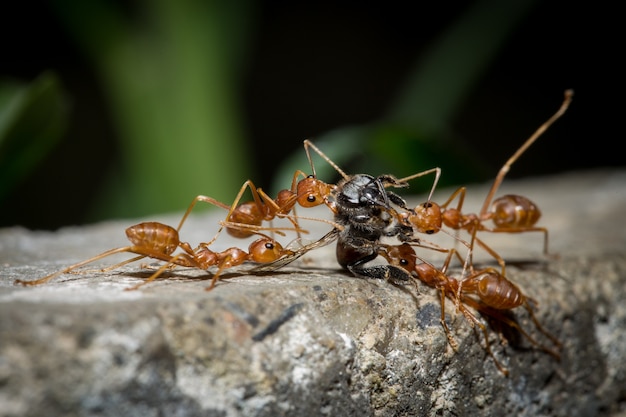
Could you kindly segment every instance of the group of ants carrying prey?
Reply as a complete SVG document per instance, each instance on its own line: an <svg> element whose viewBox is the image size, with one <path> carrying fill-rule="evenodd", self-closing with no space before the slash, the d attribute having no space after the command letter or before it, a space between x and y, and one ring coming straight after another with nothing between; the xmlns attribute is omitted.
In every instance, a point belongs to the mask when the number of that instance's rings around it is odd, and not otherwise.
<svg viewBox="0 0 626 417"><path fill-rule="evenodd" d="M445 320L445 301L449 298L472 326L477 326L483 333L487 351L503 374L508 375L508 370L497 359L491 350L487 328L474 311L488 319L514 328L534 346L559 360L561 343L539 323L532 307L537 303L506 277L506 261L479 237L480 232L503 233L541 232L544 236L543 254L548 253L548 230L536 225L541 213L538 207L526 197L519 195L507 195L493 199L512 164L568 109L574 92L566 89L561 107L536 130L501 168L478 214L462 212L466 188L461 186L441 205L431 199L441 173L440 168L434 168L403 178L387 174L375 177L367 174L348 175L309 140L304 140L304 147L311 169L310 176L299 170L294 173L291 188L280 191L274 199L248 180L242 186L233 203L228 205L204 195L195 197L176 228L157 222L143 222L125 229L131 245L110 250L34 281L16 280L19 284L27 286L39 285L110 255L126 252L139 255L103 270L110 270L147 257L165 262L150 277L127 290L135 290L159 277L164 271L179 266L206 270L217 266L207 290L214 288L224 270L249 262L256 264L249 273L265 273L282 268L312 250L336 242L336 255L339 265L359 277L383 279L396 286L422 283L439 291L441 304L441 323L451 346L456 350L457 345ZM194 247L179 239L179 232L197 202L205 202L229 211L212 240ZM332 226L331 230L318 240L292 249L283 246L273 237L287 230L304 233L298 219L319 220ZM435 179L426 202L410 208L404 199L389 189L408 187L410 180L434 173ZM258 236L245 251L235 246L219 252L209 249L224 229L232 236L239 238ZM521 305L538 331L551 341L552 348L542 344L522 328L508 313ZM310 150L316 152L343 177L337 184L325 183L317 177ZM333 215L332 220L313 219L295 214L296 206L308 208L326 205ZM492 266L476 268L471 257L476 246L480 247L497 261L498 269ZM426 241L423 237L440 232L448 234L459 244L450 249ZM446 255L442 267L437 267L418 254L416 248L438 251ZM279 228L263 224L276 218L284 218L290 222L290 227ZM461 261L462 271L453 275L449 270L454 259ZM250 201L240 202L248 188L254 198ZM457 233L463 229L470 236L463 240ZM368 263L381 256L387 263ZM396 238L397 244L387 244L388 238ZM459 252L458 247L465 248L465 257ZM456 207L451 206L456 198Z"/></svg>

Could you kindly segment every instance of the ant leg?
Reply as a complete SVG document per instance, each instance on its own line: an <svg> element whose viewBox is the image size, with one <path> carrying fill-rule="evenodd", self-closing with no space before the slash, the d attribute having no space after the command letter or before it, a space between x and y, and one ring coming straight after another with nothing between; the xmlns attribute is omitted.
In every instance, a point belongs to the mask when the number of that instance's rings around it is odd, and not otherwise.
<svg viewBox="0 0 626 417"><path fill-rule="evenodd" d="M402 182L407 182L411 180L435 172L435 179L432 186L428 196L427 202L430 202L439 180L441 173L441 168L437 167L418 173L402 178L397 181Z"/></svg>
<svg viewBox="0 0 626 417"><path fill-rule="evenodd" d="M139 256L132 258L104 268L99 269L98 272L108 272L133 262L138 261L146 257L146 255L139 255Z"/></svg>
<svg viewBox="0 0 626 417"><path fill-rule="evenodd" d="M310 153L309 148L313 149L318 155L332 167L347 181L350 177L345 172L318 148L310 141L307 138L303 143L308 160L314 177L317 178L315 169L312 158Z"/></svg>
<svg viewBox="0 0 626 417"><path fill-rule="evenodd" d="M464 316L469 320L472 325L474 324L478 326L481 330L484 336L485 342L485 348L487 352L494 362L499 371L501 372L506 376L510 375L508 369L505 367L498 361L493 352L490 345L489 336L486 326L473 314L462 304L461 306ZM465 298L463 302L475 308L479 311L481 311L480 305L472 300Z"/></svg>
<svg viewBox="0 0 626 417"><path fill-rule="evenodd" d="M230 248L225 251L219 254L218 255L219 259L217 272L216 270L212 278L209 286L205 288L205 291L209 291L213 290L222 273L224 269L236 266L241 264L248 259L248 254L242 250L237 248Z"/></svg>
<svg viewBox="0 0 626 417"><path fill-rule="evenodd" d="M496 252L484 242L480 239L476 237L474 232L473 242L477 244L493 257L497 262L501 268L501 275L506 277L506 263L504 259Z"/></svg>
<svg viewBox="0 0 626 417"><path fill-rule="evenodd" d="M500 228L484 229L487 231L498 233L502 232L503 233L517 233L532 232L534 231L543 233L544 237L544 241L543 250L544 255L548 255L548 229L544 227L520 227L516 228Z"/></svg>
<svg viewBox="0 0 626 417"><path fill-rule="evenodd" d="M174 256L169 256L167 262L163 265L149 277L144 281L136 285L126 288L125 291L133 291L153 281L157 278L166 270L171 267L175 265L190 266L194 266L202 269L200 265L191 257L186 253L181 253Z"/></svg>
<svg viewBox="0 0 626 417"><path fill-rule="evenodd" d="M439 206L442 208L447 208L450 203L458 196L459 198L456 209L460 214L463 205L466 192L466 187L462 186L464 187L459 187L458 189L453 192L446 202Z"/></svg>
<svg viewBox="0 0 626 417"><path fill-rule="evenodd" d="M482 306L477 303L476 307L478 311L515 329L521 333L528 341L539 349L554 357L555 359L560 360L560 354L556 351L547 347L540 343L521 327L518 323L506 316L496 309L491 308L484 306ZM540 325L533 312L529 310L529 315L531 319L537 327L539 331L548 337L556 346L560 348L561 344L558 340ZM525 306L528 311L529 307Z"/></svg>
<svg viewBox="0 0 626 417"><path fill-rule="evenodd" d="M554 345L561 349L562 344L557 338L545 329L540 323L536 317L532 309L527 302L523 305L528 312L531 319L535 325L538 330L552 341ZM555 357L560 358L560 354ZM552 352L547 352L550 353Z"/></svg>
<svg viewBox="0 0 626 417"><path fill-rule="evenodd" d="M454 351L458 351L458 344L452 335L450 330L446 323L445 316L445 300L446 298L445 293L445 289L441 288L440 292L441 296L440 304L441 308L441 313L440 322L443 328L449 343Z"/></svg>
<svg viewBox="0 0 626 417"><path fill-rule="evenodd" d="M19 279L15 280L15 284L20 284L26 286L33 286L42 284L47 282L56 277L69 272L73 270L106 257L117 253L130 252L132 253L135 246L128 246L126 247L116 248L104 252L86 260L79 262L54 273L43 277L39 279L30 281L26 281Z"/></svg>
<svg viewBox="0 0 626 417"><path fill-rule="evenodd" d="M230 206L219 201L211 197L206 196L202 195L199 195L194 198L192 202L188 207L185 213L181 219L178 226L176 230L180 231L184 223L194 207L198 202L202 202L209 203L218 207L228 210L230 209Z"/></svg>

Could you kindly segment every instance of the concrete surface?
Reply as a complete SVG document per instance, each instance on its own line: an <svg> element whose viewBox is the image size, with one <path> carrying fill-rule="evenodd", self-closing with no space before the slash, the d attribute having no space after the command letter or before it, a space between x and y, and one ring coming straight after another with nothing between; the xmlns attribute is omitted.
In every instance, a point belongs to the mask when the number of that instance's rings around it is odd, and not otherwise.
<svg viewBox="0 0 626 417"><path fill-rule="evenodd" d="M626 309L624 301L626 278L626 171L601 170L520 181L505 181L501 192L527 195L543 209L541 224L550 229L551 257L541 256L542 237L539 233L481 235L508 260L507 275L539 303L536 316L563 344L560 362L509 332L508 345L502 345L493 331L489 340L496 356L510 371L508 378L499 372L485 350L482 335L448 302L445 314L459 348L452 350L439 322L440 306L437 291L426 286L398 288L387 283L353 277L337 268L333 246L317 249L282 270L261 276L247 273L248 265L228 270L213 292L204 291L211 273L179 267L137 291L123 291L151 274L139 261L106 273L97 270L131 256L118 255L98 261L86 273L65 275L38 287L15 286L14 279L35 279L114 247L127 245L123 229L141 220L160 221L176 226L180 215L110 222L49 232L31 231L17 227L0 230L0 416L448 416L485 415L548 416L626 416ZM223 211L194 215L181 231L182 239L194 244L212 237ZM488 184L469 188L465 211L478 212ZM534 328L523 308L513 312L523 329L549 344ZM219 250L235 244L245 249L248 244L222 234L213 248ZM329 230L329 225L317 222L307 224L313 239ZM326 209L298 211L300 215L329 217ZM434 200L443 202L452 190L439 190ZM450 246L450 237L440 236L438 242ZM491 261L476 251L476 262Z"/></svg>

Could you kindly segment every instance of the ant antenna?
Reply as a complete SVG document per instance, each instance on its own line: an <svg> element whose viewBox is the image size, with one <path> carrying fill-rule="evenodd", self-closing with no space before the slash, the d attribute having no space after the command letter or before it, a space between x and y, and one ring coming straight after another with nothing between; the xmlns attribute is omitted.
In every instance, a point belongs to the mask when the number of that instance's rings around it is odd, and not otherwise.
<svg viewBox="0 0 626 417"><path fill-rule="evenodd" d="M313 176L317 179L315 168L310 154L309 147L310 147L316 152L330 165L346 180L348 180L351 178L337 165L326 155L310 141L307 138L304 142L304 146L307 157L310 164Z"/></svg>

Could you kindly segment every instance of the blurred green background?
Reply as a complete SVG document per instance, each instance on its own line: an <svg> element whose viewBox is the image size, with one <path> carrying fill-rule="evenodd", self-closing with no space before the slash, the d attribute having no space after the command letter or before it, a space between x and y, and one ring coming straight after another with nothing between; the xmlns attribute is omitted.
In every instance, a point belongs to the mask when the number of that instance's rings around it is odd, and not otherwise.
<svg viewBox="0 0 626 417"><path fill-rule="evenodd" d="M295 169L309 170L301 142L308 137L348 172L389 173L404 176L437 166L443 167L442 186L487 181L526 138L560 106L564 89L573 88L576 93L571 110L511 169L510 178L587 168L624 165L624 157L611 149L615 135L620 135L618 107L610 104L621 69L617 53L606 53L621 36L614 11L561 1L483 0L446 3L288 1L94 0L87 2L53 0L46 2L14 2L3 10L3 49L0 64L0 196L2 226L21 225L38 230L105 220L184 211L195 195L204 194L230 204L246 179L274 194L281 188L288 188ZM329 182L337 180L336 173L319 162L317 175ZM410 193L426 192L431 179L413 181Z"/></svg>

